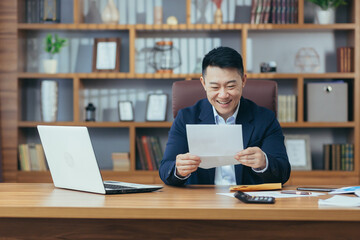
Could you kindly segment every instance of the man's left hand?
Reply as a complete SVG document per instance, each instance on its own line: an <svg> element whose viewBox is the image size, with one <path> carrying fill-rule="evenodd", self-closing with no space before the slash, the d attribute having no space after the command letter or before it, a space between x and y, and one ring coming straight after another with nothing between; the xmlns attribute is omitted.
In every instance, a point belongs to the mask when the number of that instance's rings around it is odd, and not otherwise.
<svg viewBox="0 0 360 240"><path fill-rule="evenodd" d="M266 166L266 159L264 154L262 150L258 147L249 147L239 152L235 155L235 159L239 161L242 164L246 166L250 167L254 169L264 169Z"/></svg>

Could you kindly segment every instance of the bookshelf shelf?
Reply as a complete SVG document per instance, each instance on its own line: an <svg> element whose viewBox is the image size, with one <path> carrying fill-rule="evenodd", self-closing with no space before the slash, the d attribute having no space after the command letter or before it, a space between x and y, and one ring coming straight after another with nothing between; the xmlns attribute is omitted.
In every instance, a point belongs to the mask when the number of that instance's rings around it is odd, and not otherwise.
<svg viewBox="0 0 360 240"><path fill-rule="evenodd" d="M330 78L338 78L351 79L355 77L355 73L248 73L247 76L248 78L257 79L287 79L308 78L317 79Z"/></svg>
<svg viewBox="0 0 360 240"><path fill-rule="evenodd" d="M148 128L170 128L173 122L49 122L36 122L22 121L17 123L20 128L30 128L35 127L38 125L47 125L68 126L75 126L98 127L125 127ZM293 122L285 123L281 122L281 127L286 128L355 128L355 122Z"/></svg>
<svg viewBox="0 0 360 240"><path fill-rule="evenodd" d="M157 171L119 171L105 170L101 170L101 175L102 173L103 180L108 180L123 181L139 183L161 183L159 176ZM41 183L52 182L51 175L49 171L17 171L17 182L37 182Z"/></svg>
<svg viewBox="0 0 360 240"><path fill-rule="evenodd" d="M137 40L149 38L185 38L206 41L209 35L212 41L217 38L235 48L247 59L248 39L252 39L253 49L265 44L257 42L260 38L267 36L275 41L267 41L271 45L281 37L289 41L289 47L303 47L301 42L292 44L291 35L299 36L306 35L308 39L323 34L334 38L334 43L330 45L322 55L336 52L336 48L342 45L355 48L354 72L341 73L336 71L336 59L334 55L320 59L324 62L329 61L331 66L316 73L299 73L292 69L274 73L247 72L247 79L272 79L278 82L279 94L292 94L297 96L296 122L288 122L280 123L285 133L323 134L332 138L332 142L337 144L341 141L354 144L355 170L350 172L344 171L304 171L292 172L289 184L329 184L329 180L338 184L360 184L360 178L360 86L360 37L360 1L351 0L347 9L347 20L340 23L325 25L306 23L305 18L305 0L298 0L298 24L254 24L244 23L222 24L192 24L191 0L184 0L185 8L184 16L179 25L157 24L92 24L83 22L82 0L75 0L67 7L72 10L70 23L45 24L39 23L25 23L26 0L9 1L0 2L0 13L9 15L0 21L10 30L0 32L0 38L4 35L10 48L19 50L15 54L4 51L0 54L1 60L6 63L6 71L12 69L11 73L5 76L5 80L0 82L2 106L1 119L2 131L9 141L3 141L3 165L5 181L34 182L51 182L50 172L28 172L18 171L17 154L18 144L28 142L37 138L36 126L40 124L45 125L86 126L97 132L107 133L119 130L123 141L130 154L131 172L117 172L109 170L102 170L104 178L108 179L148 183L161 183L157 171L136 170L137 153L136 148L136 136L159 134L164 144L172 121L164 122L117 122L115 117L111 121L87 122L81 121L86 97L84 92L94 89L98 91L117 88L119 95L123 88L142 90L155 83L159 86L169 87L173 81L197 79L201 76L190 69L179 74L158 74L137 70ZM93 72L69 67L64 73L50 74L40 73L41 70L28 70L27 40L33 38L39 41L48 31L71 36L76 41L89 43L85 52L88 54L92 48L91 40L102 35L124 38L127 45L121 51L121 66L127 65L119 72ZM306 98L305 87L307 82L343 80L349 85L348 91L349 97L348 106L350 122L305 122ZM62 85L65 81L66 98L71 99L62 111L70 115L64 121L47 123L32 120L40 119L23 116L24 112L33 110L22 98L26 91L39 90L40 79L55 79ZM263 57L263 50L252 54L254 69L258 67L258 62L253 60L270 61L274 53ZM294 65L293 58L283 57L288 60L283 65ZM70 52L67 57L72 59L77 52ZM35 110L39 111L40 107L36 105ZM82 58L90 58L89 54ZM9 19L14 19L9 25Z"/></svg>
<svg viewBox="0 0 360 240"><path fill-rule="evenodd" d="M202 74L168 74L147 73L143 74L133 73L93 73L62 73L52 74L36 73L22 72L18 74L18 79L27 79L36 78L40 79L51 78L55 79L62 78L69 78L92 79L122 79L126 78L131 79L198 79ZM247 79L295 79L300 78L323 79L327 78L342 79L351 79L355 78L355 73L247 73Z"/></svg>
<svg viewBox="0 0 360 240"><path fill-rule="evenodd" d="M142 31L167 31L182 30L186 31L197 30L207 31L226 30L240 30L244 29L251 30L293 30L297 31L306 30L355 30L356 24L352 23L334 24L326 24L328 25L320 24L187 24L169 25L165 24L157 25L153 25L139 24L135 25L105 24L45 24L23 23L18 23L18 29L23 30L91 30L128 30L132 29Z"/></svg>
<svg viewBox="0 0 360 240"><path fill-rule="evenodd" d="M110 72L106 73L64 73L51 74L37 73L21 72L23 73L18 73L18 78L22 79L33 78L37 78L42 79L47 78L52 78L56 79L61 78L68 78L91 79L178 79L195 78L199 78L201 74L173 74L165 73L167 74L148 73L144 74L128 73L114 73Z"/></svg>
<svg viewBox="0 0 360 240"><path fill-rule="evenodd" d="M356 125L355 122L290 122L288 123L280 123L281 127L284 128L355 128Z"/></svg>
<svg viewBox="0 0 360 240"><path fill-rule="evenodd" d="M94 127L101 128L124 127L128 128L132 127L139 128L170 128L172 123L173 122L32 122L22 121L17 123L20 128L33 128L37 126L38 125L46 125L67 126L79 126Z"/></svg>

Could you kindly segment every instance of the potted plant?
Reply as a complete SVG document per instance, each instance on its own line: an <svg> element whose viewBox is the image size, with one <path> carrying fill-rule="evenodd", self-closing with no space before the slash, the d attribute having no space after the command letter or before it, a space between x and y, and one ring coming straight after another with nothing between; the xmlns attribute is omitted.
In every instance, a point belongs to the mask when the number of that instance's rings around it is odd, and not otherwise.
<svg viewBox="0 0 360 240"><path fill-rule="evenodd" d="M57 61L58 60L54 59L55 54L57 54L60 52L61 48L65 46L67 41L65 38L61 38L56 34L55 33L54 38L52 34L48 34L45 39L45 46L44 50L48 53L49 53L49 59L45 59L43 63L44 65L44 72L47 73L56 73L57 71Z"/></svg>
<svg viewBox="0 0 360 240"><path fill-rule="evenodd" d="M345 0L307 0L317 5L315 9L315 23L322 24L331 24L335 23L335 9L341 5L345 5L347 4Z"/></svg>

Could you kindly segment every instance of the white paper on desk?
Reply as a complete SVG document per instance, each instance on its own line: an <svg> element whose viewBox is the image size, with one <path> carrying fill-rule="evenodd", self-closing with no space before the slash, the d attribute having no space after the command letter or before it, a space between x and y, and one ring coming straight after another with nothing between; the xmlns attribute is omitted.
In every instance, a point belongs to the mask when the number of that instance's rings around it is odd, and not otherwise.
<svg viewBox="0 0 360 240"><path fill-rule="evenodd" d="M330 206L347 207L360 207L360 198L358 197L352 197L337 195L325 200L319 199L318 202L319 206Z"/></svg>
<svg viewBox="0 0 360 240"><path fill-rule="evenodd" d="M330 194L344 194L355 193L356 190L360 190L360 186L351 186L349 187L345 187L337 189L331 192L328 193Z"/></svg>
<svg viewBox="0 0 360 240"><path fill-rule="evenodd" d="M234 158L235 154L243 149L242 125L213 125L191 124L186 125L187 136L189 151L191 154L199 156L201 160L199 167L207 169L219 166L241 164L236 160Z"/></svg>

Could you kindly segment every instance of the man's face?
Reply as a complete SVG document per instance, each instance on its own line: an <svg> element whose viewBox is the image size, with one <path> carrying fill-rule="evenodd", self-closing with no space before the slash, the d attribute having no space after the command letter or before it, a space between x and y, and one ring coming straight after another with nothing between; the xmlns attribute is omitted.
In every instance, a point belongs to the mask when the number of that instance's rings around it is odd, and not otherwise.
<svg viewBox="0 0 360 240"><path fill-rule="evenodd" d="M202 84L206 92L209 101L215 108L220 116L226 120L229 117L233 115L239 102L242 95L242 90L245 85L246 81L246 77L242 78L237 69L233 68L221 68L213 66L208 66L206 70L206 75L200 78Z"/></svg>

